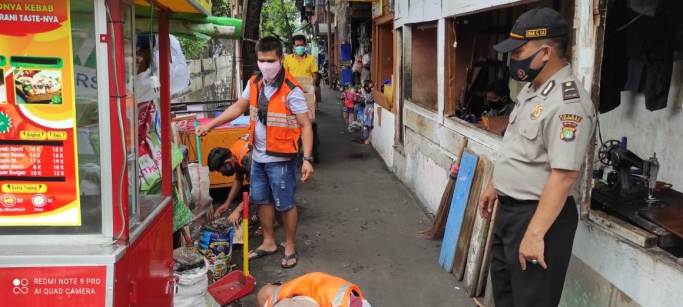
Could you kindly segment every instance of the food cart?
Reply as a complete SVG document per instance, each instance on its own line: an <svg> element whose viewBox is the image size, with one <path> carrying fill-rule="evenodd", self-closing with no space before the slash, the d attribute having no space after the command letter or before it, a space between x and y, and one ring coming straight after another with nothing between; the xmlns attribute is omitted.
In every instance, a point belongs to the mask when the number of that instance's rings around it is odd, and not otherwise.
<svg viewBox="0 0 683 307"><path fill-rule="evenodd" d="M0 2L0 72L4 93L0 106L0 296L3 306L172 306L174 292L172 230L173 221L172 146L168 136L171 130L170 43L169 29L186 34L201 30L176 21L176 17L199 22L211 13L211 2L207 0L157 0L152 3L141 0L11 0ZM160 176L158 193L140 193L142 173L150 170L141 168L138 159L139 139L138 103L135 99L136 24L145 18L151 33L158 33L158 132L160 149L150 168L166 175ZM239 37L241 30L238 22L232 29L232 35Z"/></svg>

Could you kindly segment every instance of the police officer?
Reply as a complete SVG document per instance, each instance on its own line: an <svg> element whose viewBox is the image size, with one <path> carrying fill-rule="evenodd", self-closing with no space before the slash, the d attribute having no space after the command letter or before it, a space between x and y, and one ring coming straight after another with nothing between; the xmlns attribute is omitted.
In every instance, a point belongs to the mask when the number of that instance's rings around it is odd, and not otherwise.
<svg viewBox="0 0 683 307"><path fill-rule="evenodd" d="M518 102L510 116L508 128L500 147L492 179L480 198L480 213L485 219L490 215L496 198L501 202L492 244L491 271L494 298L496 307L541 307L558 306L572 250L573 241L578 221L576 203L569 193L583 166L589 141L594 132L596 117L595 109L588 95L572 73L570 65L564 60L568 44L568 25L558 12L548 8L538 8L522 14L513 27L508 39L494 46L495 51L510 53L510 73L513 79L530 83L518 94Z"/></svg>

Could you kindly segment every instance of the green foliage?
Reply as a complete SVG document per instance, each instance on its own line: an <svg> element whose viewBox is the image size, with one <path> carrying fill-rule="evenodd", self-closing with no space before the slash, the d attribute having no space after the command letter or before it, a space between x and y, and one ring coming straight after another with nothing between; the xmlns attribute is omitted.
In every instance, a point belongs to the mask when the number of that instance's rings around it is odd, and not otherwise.
<svg viewBox="0 0 683 307"><path fill-rule="evenodd" d="M227 5L227 0L211 0L212 4L212 15L214 16L218 16L223 17L228 16L229 11L230 13L230 8L228 4Z"/></svg>
<svg viewBox="0 0 683 307"><path fill-rule="evenodd" d="M263 36L277 36L286 41L287 34L281 0L268 0L264 1L261 13L261 24ZM292 32L301 25L300 21L300 14L295 5L295 0L284 0L285 11L289 20Z"/></svg>
<svg viewBox="0 0 683 307"><path fill-rule="evenodd" d="M178 37L181 47L181 49L187 60L192 60L201 58L202 52L208 46L208 42L196 40L189 39Z"/></svg>

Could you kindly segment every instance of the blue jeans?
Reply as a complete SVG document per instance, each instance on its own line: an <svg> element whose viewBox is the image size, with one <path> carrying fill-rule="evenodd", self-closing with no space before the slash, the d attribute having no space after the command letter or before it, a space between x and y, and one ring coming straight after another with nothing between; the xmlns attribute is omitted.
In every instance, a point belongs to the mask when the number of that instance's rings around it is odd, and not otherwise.
<svg viewBox="0 0 683 307"><path fill-rule="evenodd" d="M296 166L297 168L296 158L289 161L280 162L260 163L252 161L250 184L250 201L258 205L274 204L276 211L286 211L292 208L296 205L295 193L296 189Z"/></svg>

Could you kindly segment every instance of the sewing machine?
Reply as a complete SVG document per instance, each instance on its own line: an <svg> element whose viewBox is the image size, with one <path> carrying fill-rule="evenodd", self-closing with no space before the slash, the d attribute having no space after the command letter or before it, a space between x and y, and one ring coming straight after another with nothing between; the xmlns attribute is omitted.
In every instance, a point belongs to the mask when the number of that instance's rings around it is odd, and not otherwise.
<svg viewBox="0 0 683 307"><path fill-rule="evenodd" d="M625 137L622 142L611 140L603 143L598 152L598 158L604 166L595 176L597 180L593 189L591 207L594 209L604 211L611 215L621 216L632 223L657 236L657 246L664 248L679 246L683 245L683 225L681 217L683 213L683 198L681 193L669 188L662 188L658 183L657 179L660 166L655 153L650 159L643 159L626 148L626 142Z"/></svg>
<svg viewBox="0 0 683 307"><path fill-rule="evenodd" d="M627 149L621 144L613 144L606 149L606 153L609 157L609 164L617 173L617 182L620 189L630 189L634 187L633 177L640 178L645 186L648 190L647 199L648 203L653 203L657 201L653 196L654 189L657 187L657 175L659 172L659 163L656 152L650 159L645 160L639 157L631 151ZM633 167L642 172L642 175L634 175L632 171Z"/></svg>

